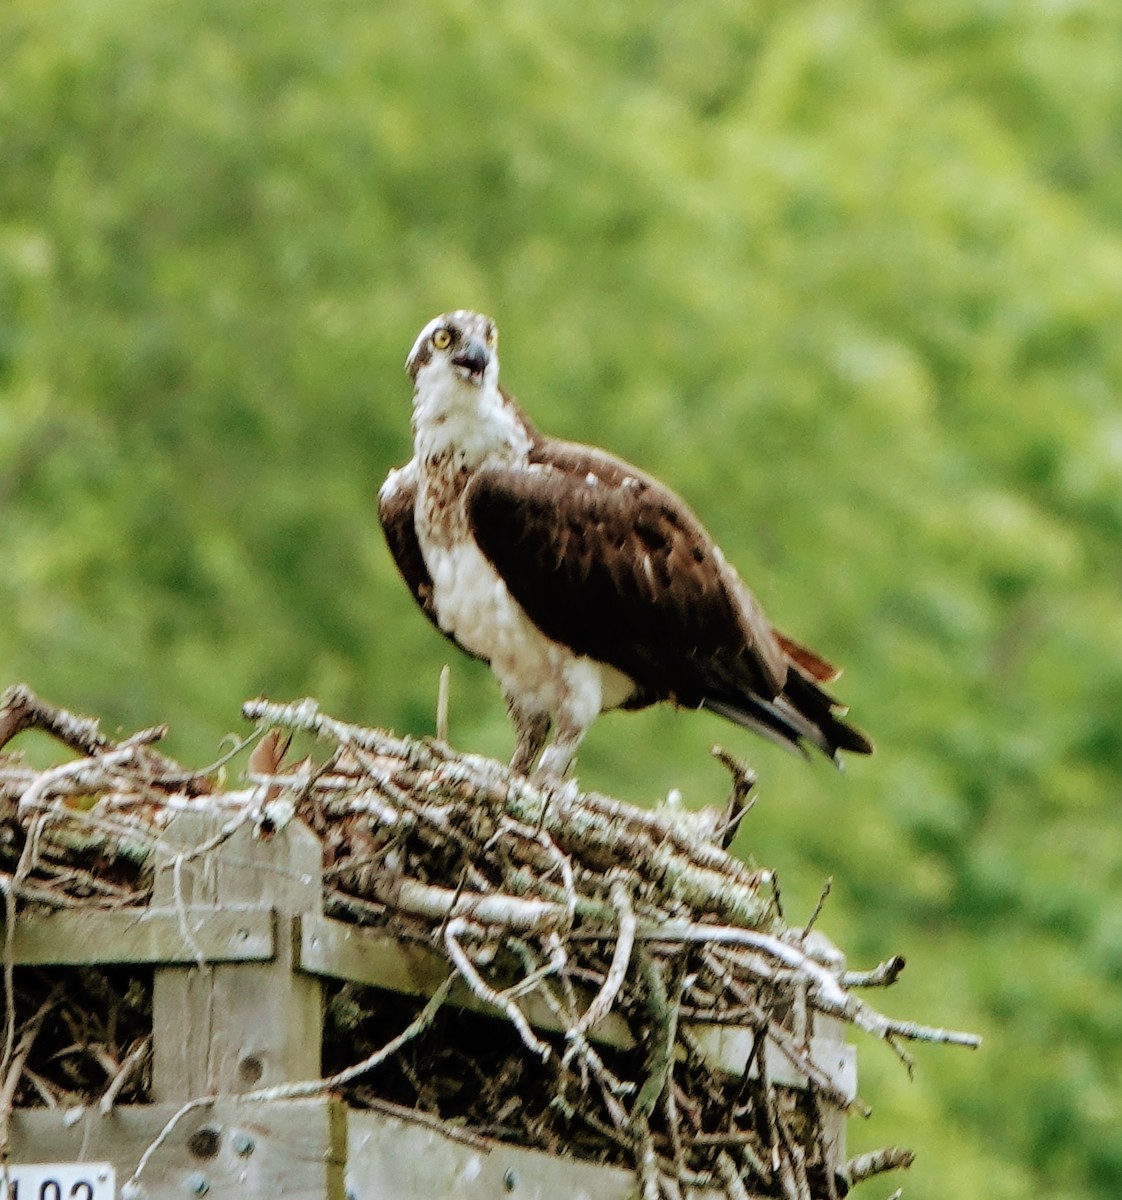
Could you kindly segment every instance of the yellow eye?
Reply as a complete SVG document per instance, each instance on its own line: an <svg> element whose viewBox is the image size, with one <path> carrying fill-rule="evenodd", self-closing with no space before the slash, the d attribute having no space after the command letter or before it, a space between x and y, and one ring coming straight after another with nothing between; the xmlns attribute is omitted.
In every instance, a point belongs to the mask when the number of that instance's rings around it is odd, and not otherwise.
<svg viewBox="0 0 1122 1200"><path fill-rule="evenodd" d="M444 350L450 346L452 341L452 336L449 330L445 328L439 328L432 336L432 340L434 345L437 349Z"/></svg>

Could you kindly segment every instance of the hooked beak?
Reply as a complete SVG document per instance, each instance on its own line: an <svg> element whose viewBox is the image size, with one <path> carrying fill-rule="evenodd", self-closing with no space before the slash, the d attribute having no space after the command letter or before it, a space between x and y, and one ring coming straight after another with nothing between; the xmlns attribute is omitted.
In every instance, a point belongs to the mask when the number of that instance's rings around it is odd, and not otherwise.
<svg viewBox="0 0 1122 1200"><path fill-rule="evenodd" d="M490 361L490 351L483 341L473 337L468 339L451 360L453 366L461 377L477 386L481 385L485 370Z"/></svg>

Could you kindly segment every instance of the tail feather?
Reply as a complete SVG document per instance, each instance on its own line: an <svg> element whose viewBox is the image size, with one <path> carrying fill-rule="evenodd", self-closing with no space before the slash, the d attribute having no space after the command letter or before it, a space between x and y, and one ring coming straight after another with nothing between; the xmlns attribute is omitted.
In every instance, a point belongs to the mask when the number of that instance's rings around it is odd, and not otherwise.
<svg viewBox="0 0 1122 1200"><path fill-rule="evenodd" d="M804 737L811 740L828 754L829 750L814 740L813 731L794 724L778 710L774 703L751 698L732 704L708 698L702 702L702 707L789 750L799 754L805 758L809 756L803 744Z"/></svg>
<svg viewBox="0 0 1122 1200"><path fill-rule="evenodd" d="M831 683L840 676L842 670L803 644L773 628L772 632L785 655L795 663L806 674L819 683Z"/></svg>
<svg viewBox="0 0 1122 1200"><path fill-rule="evenodd" d="M792 664L782 693L770 700L750 695L741 695L732 700L725 698L705 698L703 707L806 756L805 743L809 743L840 766L839 751L868 755L874 750L871 740L856 727L840 718L845 709L797 666Z"/></svg>

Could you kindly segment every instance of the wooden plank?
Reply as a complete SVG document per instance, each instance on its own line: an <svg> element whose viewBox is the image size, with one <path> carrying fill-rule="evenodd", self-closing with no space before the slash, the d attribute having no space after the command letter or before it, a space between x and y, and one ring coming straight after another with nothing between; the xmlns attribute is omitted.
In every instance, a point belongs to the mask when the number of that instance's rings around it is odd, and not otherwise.
<svg viewBox="0 0 1122 1200"><path fill-rule="evenodd" d="M85 965L133 963L194 963L201 957L204 962L258 961L271 959L275 951L275 914L271 908L258 905L222 906L189 906L180 913L170 908L136 908L105 910L61 910L49 913L21 915L14 926L14 961L16 965ZM4 926L0 922L0 939L4 938Z"/></svg>
<svg viewBox="0 0 1122 1200"><path fill-rule="evenodd" d="M263 837L248 821L203 856L184 855L176 872L174 852L158 864L153 896L157 903L243 905L267 897L277 912L281 929L272 961L195 967L159 966L153 975L153 1097L158 1101L183 1101L206 1093L232 1095L293 1080L312 1079L320 1076L323 1014L322 983L309 975L295 970L292 917L303 910L322 912L321 845L312 831L295 820L278 833ZM164 844L192 852L223 827L219 817L186 811L170 822Z"/></svg>
<svg viewBox="0 0 1122 1200"><path fill-rule="evenodd" d="M338 1100L316 1098L256 1104L225 1100L185 1113L153 1154L138 1181L144 1200L191 1200L195 1198L260 1200L433 1200L437 1197L484 1200L510 1196L515 1200L558 1200L562 1197L632 1200L637 1196L635 1173L493 1142L466 1142L431 1125L381 1113L349 1111ZM15 1110L11 1125L11 1161L113 1162L120 1187L130 1179L139 1160L178 1110L176 1104L122 1106L103 1116L94 1108L77 1111ZM689 1200L716 1200L723 1192L689 1192Z"/></svg>
<svg viewBox="0 0 1122 1200"><path fill-rule="evenodd" d="M448 964L441 956L421 945L405 942L384 931L356 926L333 918L312 914L301 914L297 919L298 965L301 970L318 975L386 988L408 995L431 995L448 974Z"/></svg>
<svg viewBox="0 0 1122 1200"><path fill-rule="evenodd" d="M332 918L305 914L298 918L299 965L302 970L318 975L345 979L411 996L431 996L450 971L449 965L439 954L421 945L403 942L384 932L350 925ZM591 1029L590 1037L600 1043L625 1048L634 1047L635 1041L625 1021L616 1014L610 1015ZM532 994L519 1000L519 1005L533 1027L546 1032L562 1032L562 1026L543 999ZM458 1007L492 1016L502 1016L497 1009L476 997L462 981L457 981L450 993L448 1002Z"/></svg>
<svg viewBox="0 0 1122 1200"><path fill-rule="evenodd" d="M345 1200L346 1111L341 1102L325 1097L258 1104L223 1101L185 1113L150 1159L138 1181L146 1200L193 1200L206 1194L212 1200L230 1196L256 1200ZM129 1180L139 1160L177 1111L177 1105L120 1106L104 1116L95 1107L82 1110L15 1110L11 1123L11 1162L69 1161L74 1162L112 1161L119 1187Z"/></svg>
<svg viewBox="0 0 1122 1200"><path fill-rule="evenodd" d="M635 1200L638 1194L635 1172L623 1168L604 1166L492 1142L485 1145L468 1144L442 1134L438 1129L403 1118L371 1112L350 1113L346 1178L347 1195L355 1200L433 1200L438 1197L454 1197L458 1200L492 1200L504 1196L515 1200ZM687 1200L715 1200L725 1192L689 1191Z"/></svg>
<svg viewBox="0 0 1122 1200"><path fill-rule="evenodd" d="M843 1029L834 1019L818 1016L815 1022L816 1033L810 1038L809 1051L811 1063L829 1078L847 1102L852 1102L857 1094L856 1048L845 1041ZM706 1060L729 1074L741 1074L748 1063L754 1040L753 1031L743 1027L706 1024L691 1025L691 1029ZM809 1080L773 1042L767 1041L765 1051L768 1077L774 1083L787 1087L805 1090ZM751 1077L759 1073L753 1064Z"/></svg>

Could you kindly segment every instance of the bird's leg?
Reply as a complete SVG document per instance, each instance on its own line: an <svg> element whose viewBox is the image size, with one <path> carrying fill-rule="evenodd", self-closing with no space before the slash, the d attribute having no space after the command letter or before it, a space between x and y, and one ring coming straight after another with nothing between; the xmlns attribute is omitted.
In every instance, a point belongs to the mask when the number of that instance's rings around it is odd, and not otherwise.
<svg viewBox="0 0 1122 1200"><path fill-rule="evenodd" d="M533 767L549 734L551 723L550 714L541 712L527 713L511 700L509 706L510 715L515 727L517 738L515 750L510 765L512 770L527 776Z"/></svg>
<svg viewBox="0 0 1122 1200"><path fill-rule="evenodd" d="M568 777L572 770L579 745L585 732L584 727L577 727L561 720L553 741L544 751L533 777L537 782L564 780Z"/></svg>

